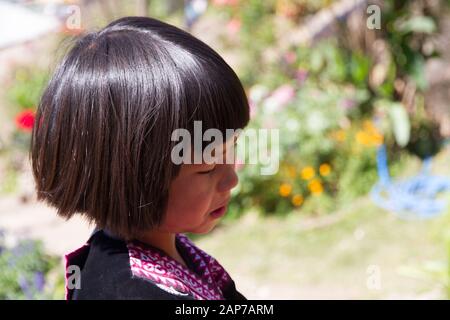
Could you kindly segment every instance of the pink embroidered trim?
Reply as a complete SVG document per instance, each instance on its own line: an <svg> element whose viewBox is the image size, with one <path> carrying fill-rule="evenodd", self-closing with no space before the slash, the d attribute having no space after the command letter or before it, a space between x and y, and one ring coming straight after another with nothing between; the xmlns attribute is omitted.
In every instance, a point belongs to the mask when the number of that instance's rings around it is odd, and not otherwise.
<svg viewBox="0 0 450 320"><path fill-rule="evenodd" d="M196 270L201 276L186 268L175 260L161 252L150 247L145 247L139 243L135 242L127 242L129 254L132 275L150 280L158 285L167 288L169 292L175 290L181 294L189 294L193 295L195 299L204 300L224 300L223 289L232 281L228 274L220 264L213 258L197 247L184 235L178 234L177 239L184 248L194 265Z"/></svg>

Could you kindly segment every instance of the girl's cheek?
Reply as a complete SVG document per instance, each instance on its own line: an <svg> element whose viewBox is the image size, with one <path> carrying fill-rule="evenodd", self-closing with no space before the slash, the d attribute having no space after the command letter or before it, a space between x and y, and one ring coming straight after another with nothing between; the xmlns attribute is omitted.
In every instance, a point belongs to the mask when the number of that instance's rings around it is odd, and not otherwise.
<svg viewBox="0 0 450 320"><path fill-rule="evenodd" d="M194 174L185 186L184 192L180 192L185 195L181 197L187 197L193 201L197 201L200 199L207 199L212 194L214 190L215 178L209 174Z"/></svg>
<svg viewBox="0 0 450 320"><path fill-rule="evenodd" d="M213 171L213 172L205 174L196 174L190 182L190 187L197 185L202 189L207 189L211 187L214 184L218 177L217 176L217 172Z"/></svg>
<svg viewBox="0 0 450 320"><path fill-rule="evenodd" d="M195 197L198 202L206 202L210 200L213 197L215 189L214 185L215 184L211 182L207 182L202 185L199 185L196 193L196 197Z"/></svg>

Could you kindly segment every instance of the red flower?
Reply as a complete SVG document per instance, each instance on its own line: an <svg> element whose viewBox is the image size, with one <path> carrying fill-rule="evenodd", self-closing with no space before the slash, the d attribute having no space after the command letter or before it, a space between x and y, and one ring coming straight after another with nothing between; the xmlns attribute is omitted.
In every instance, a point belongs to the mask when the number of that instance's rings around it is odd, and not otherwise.
<svg viewBox="0 0 450 320"><path fill-rule="evenodd" d="M25 110L21 112L17 115L15 119L17 127L22 130L28 132L32 130L35 118L35 114L34 111L29 109L30 110Z"/></svg>

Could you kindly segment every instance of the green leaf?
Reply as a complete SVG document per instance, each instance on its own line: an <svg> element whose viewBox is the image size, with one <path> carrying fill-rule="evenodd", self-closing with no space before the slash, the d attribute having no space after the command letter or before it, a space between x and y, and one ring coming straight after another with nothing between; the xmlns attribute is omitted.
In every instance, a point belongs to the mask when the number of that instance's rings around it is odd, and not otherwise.
<svg viewBox="0 0 450 320"><path fill-rule="evenodd" d="M366 81L369 73L370 67L370 59L359 53L352 53L352 57L350 67L351 76L353 80L357 85L361 85L365 84Z"/></svg>
<svg viewBox="0 0 450 320"><path fill-rule="evenodd" d="M421 90L425 90L427 88L427 84L425 72L425 62L423 57L419 54L414 54L414 57L408 69L409 73L416 83L417 87Z"/></svg>
<svg viewBox="0 0 450 320"><path fill-rule="evenodd" d="M390 105L388 109L389 116L391 121L393 131L396 142L399 146L404 147L408 144L410 138L411 126L408 115L405 109L401 103L397 103L395 102Z"/></svg>
<svg viewBox="0 0 450 320"><path fill-rule="evenodd" d="M407 33L411 32L424 33L430 34L431 33L435 32L436 28L436 25L434 21L431 17L423 16L415 16L399 24L399 31Z"/></svg>

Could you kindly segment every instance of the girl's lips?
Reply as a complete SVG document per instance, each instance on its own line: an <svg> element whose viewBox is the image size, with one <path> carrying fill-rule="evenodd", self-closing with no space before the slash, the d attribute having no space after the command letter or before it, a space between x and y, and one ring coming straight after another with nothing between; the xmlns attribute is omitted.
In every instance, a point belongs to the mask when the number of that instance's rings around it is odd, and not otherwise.
<svg viewBox="0 0 450 320"><path fill-rule="evenodd" d="M225 214L227 207L227 205L226 205L224 206L223 206L217 209L210 213L210 214L213 218L217 218L223 216Z"/></svg>

